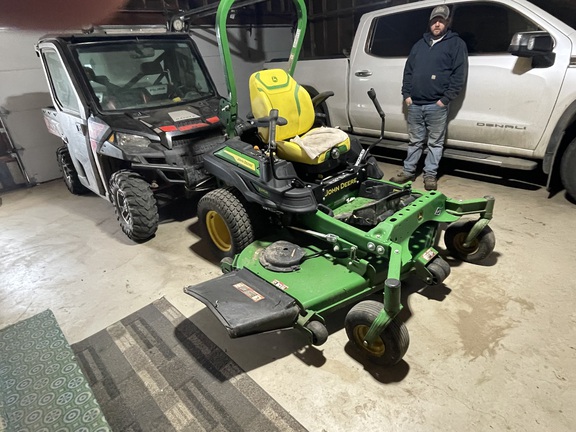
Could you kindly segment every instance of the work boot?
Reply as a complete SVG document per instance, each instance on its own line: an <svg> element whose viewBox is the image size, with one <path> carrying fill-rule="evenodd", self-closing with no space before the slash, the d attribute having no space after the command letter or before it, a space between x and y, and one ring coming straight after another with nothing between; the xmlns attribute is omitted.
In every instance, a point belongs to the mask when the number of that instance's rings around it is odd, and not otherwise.
<svg viewBox="0 0 576 432"><path fill-rule="evenodd" d="M435 177L429 176L425 176L423 179L425 190L429 191L436 190L437 190L437 180Z"/></svg>
<svg viewBox="0 0 576 432"><path fill-rule="evenodd" d="M399 171L396 175L392 177L389 181L400 184L403 184L409 181L413 181L415 179L415 175L413 174L408 173L404 171Z"/></svg>

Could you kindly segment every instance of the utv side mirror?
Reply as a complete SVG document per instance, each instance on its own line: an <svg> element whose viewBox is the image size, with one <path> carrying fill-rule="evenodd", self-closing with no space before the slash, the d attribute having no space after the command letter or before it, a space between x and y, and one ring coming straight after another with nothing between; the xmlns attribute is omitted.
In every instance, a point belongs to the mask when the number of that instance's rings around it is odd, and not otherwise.
<svg viewBox="0 0 576 432"><path fill-rule="evenodd" d="M510 54L520 57L533 58L533 67L549 67L554 63L555 55L552 51L554 47L554 40L548 32L542 31L532 31L530 32L521 32L517 33L513 36L510 44L508 50Z"/></svg>

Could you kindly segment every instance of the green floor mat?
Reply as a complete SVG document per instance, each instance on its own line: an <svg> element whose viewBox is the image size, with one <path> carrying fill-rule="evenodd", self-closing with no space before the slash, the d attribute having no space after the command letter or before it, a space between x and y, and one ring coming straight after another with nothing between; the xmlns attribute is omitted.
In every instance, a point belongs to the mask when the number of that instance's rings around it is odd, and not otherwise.
<svg viewBox="0 0 576 432"><path fill-rule="evenodd" d="M76 361L74 354L51 311L47 310L32 317L0 330L0 431L15 432L107 432L111 430L89 385Z"/></svg>

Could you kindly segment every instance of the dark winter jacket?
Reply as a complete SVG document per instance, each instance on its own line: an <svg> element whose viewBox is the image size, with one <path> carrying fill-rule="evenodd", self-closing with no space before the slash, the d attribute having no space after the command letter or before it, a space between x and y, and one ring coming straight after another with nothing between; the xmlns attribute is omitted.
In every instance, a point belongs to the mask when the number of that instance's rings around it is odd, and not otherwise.
<svg viewBox="0 0 576 432"><path fill-rule="evenodd" d="M412 48L406 63L404 71L402 90L403 98L411 97L414 104L421 105L436 103L439 99L446 105L459 95L466 81L468 69L468 52L465 42L454 32L448 30L442 40L431 46L432 33L426 33Z"/></svg>

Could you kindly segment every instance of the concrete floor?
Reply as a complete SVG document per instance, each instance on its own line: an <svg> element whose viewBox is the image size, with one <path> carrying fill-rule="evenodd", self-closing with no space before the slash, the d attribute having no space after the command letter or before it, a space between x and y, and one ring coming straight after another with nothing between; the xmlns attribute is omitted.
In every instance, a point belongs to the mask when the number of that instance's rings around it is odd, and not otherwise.
<svg viewBox="0 0 576 432"><path fill-rule="evenodd" d="M530 175L521 181L501 180L497 175L481 177L451 168L440 180L440 190L450 197L466 199L491 194L496 197L495 217L491 223L497 239L496 251L484 266L451 261L452 273L442 286L430 288L411 278L404 284L406 314L412 344L402 362L388 370L363 362L350 347L343 329L344 313L335 313L329 320L331 335L325 346L309 347L299 332L291 331L230 340L215 318L200 303L183 293L183 287L221 274L200 241L194 212L172 211L166 214L155 238L143 245L132 244L121 232L110 204L97 196L72 196L61 180L5 194L0 211L0 328L51 308L70 343L75 343L163 296L187 316L232 357L244 370L311 432L345 432L375 429L390 431L576 431L576 232L574 225L576 207L561 192L551 198L542 186L531 183ZM388 177L399 168L388 161L382 165Z"/></svg>

